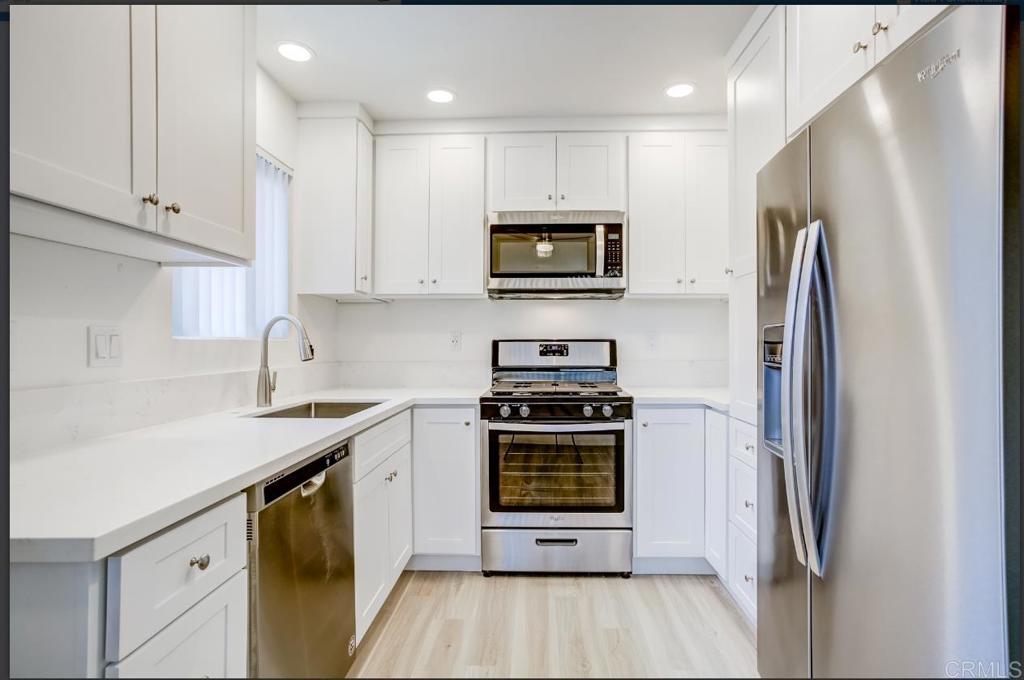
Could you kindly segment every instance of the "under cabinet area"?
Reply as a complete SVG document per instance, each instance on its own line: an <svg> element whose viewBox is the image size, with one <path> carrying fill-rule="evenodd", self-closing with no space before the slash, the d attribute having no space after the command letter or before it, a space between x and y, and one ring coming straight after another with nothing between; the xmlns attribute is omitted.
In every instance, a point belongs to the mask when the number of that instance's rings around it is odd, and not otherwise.
<svg viewBox="0 0 1024 680"><path fill-rule="evenodd" d="M414 552L418 555L478 555L481 529L479 504L480 500L479 417L476 407L416 407L413 419L413 458Z"/></svg>
<svg viewBox="0 0 1024 680"><path fill-rule="evenodd" d="M705 458L704 444L705 424L705 411L702 407L637 407L635 420L636 440L635 470L636 508L634 530L635 558L704 558Z"/></svg>
<svg viewBox="0 0 1024 680"><path fill-rule="evenodd" d="M728 291L728 159L726 134L718 132L650 132L629 134L629 223L628 246L630 268L628 290L631 295L682 295L686 294L725 295Z"/></svg>
<svg viewBox="0 0 1024 680"><path fill-rule="evenodd" d="M11 231L70 244L161 261L225 261L237 264L253 258L255 199L255 7L211 6L54 7L19 6L12 8L11 64L11 194L72 211L77 221L19 206Z"/></svg>

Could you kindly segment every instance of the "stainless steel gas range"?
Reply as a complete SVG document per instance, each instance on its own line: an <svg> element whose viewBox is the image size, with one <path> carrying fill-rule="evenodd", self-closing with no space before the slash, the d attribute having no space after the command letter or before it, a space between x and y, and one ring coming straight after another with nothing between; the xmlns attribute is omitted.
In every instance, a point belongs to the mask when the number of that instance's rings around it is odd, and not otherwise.
<svg viewBox="0 0 1024 680"><path fill-rule="evenodd" d="M612 572L628 576L632 570L632 398L617 385L615 340L495 340L492 344L492 388L481 397L482 469L482 569L485 575L496 572Z"/></svg>

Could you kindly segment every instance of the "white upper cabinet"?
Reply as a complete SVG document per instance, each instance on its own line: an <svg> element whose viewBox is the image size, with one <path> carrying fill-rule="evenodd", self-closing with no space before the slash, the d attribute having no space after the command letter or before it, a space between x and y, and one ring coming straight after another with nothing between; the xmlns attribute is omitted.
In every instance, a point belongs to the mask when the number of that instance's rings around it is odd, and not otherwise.
<svg viewBox="0 0 1024 680"><path fill-rule="evenodd" d="M343 299L365 299L372 290L373 206L373 138L362 122L355 119L310 119L299 119L297 175L293 181L292 231L293 235L296 291L301 294L317 294Z"/></svg>
<svg viewBox="0 0 1024 680"><path fill-rule="evenodd" d="M478 418L475 407L415 408L413 424L414 518L415 554L479 555L480 522L479 497Z"/></svg>
<svg viewBox="0 0 1024 680"><path fill-rule="evenodd" d="M653 132L631 134L629 138L629 293L638 295L691 294L726 294L728 289L726 270L728 262L728 160L725 134L717 132Z"/></svg>
<svg viewBox="0 0 1024 680"><path fill-rule="evenodd" d="M787 88L787 134L794 135L806 123L871 68L874 63L875 53L871 31L874 21L874 5L793 5L786 7Z"/></svg>
<svg viewBox="0 0 1024 680"><path fill-rule="evenodd" d="M785 7L779 6L774 9L731 67L727 77L727 108L730 162L730 258L734 276L741 276L756 271L756 173L786 143L786 88Z"/></svg>
<svg viewBox="0 0 1024 680"><path fill-rule="evenodd" d="M924 5L891 4L875 6L875 24L871 27L874 36L875 58L876 63L884 58L946 9L948 5Z"/></svg>
<svg viewBox="0 0 1024 680"><path fill-rule="evenodd" d="M253 256L254 241L255 149L255 14L244 5L161 5L156 8L157 48L157 173L161 204L158 230L176 239L249 259Z"/></svg>
<svg viewBox="0 0 1024 680"><path fill-rule="evenodd" d="M377 138L374 198L375 213L374 260L375 292L381 294L426 294L428 273L428 240L430 180L430 138L426 136L396 136Z"/></svg>
<svg viewBox="0 0 1024 680"><path fill-rule="evenodd" d="M513 211L520 210L531 211L556 209L556 136L552 134L508 134L504 135L493 135L488 138L490 179L490 211Z"/></svg>
<svg viewBox="0 0 1024 680"><path fill-rule="evenodd" d="M489 209L493 211L582 210L625 210L625 135L618 133L520 133L489 136Z"/></svg>
<svg viewBox="0 0 1024 680"><path fill-rule="evenodd" d="M704 408L637 408L636 420L639 425L636 437L636 511L634 531L636 557L704 557L705 495Z"/></svg>
<svg viewBox="0 0 1024 680"><path fill-rule="evenodd" d="M374 147L373 137L362 121L356 121L356 177L355 244L356 248L354 288L357 293L368 294L372 292L373 280L372 274L373 266L373 169Z"/></svg>
<svg viewBox="0 0 1024 680"><path fill-rule="evenodd" d="M625 210L625 135L609 133L562 133L557 135L557 210Z"/></svg>
<svg viewBox="0 0 1024 680"><path fill-rule="evenodd" d="M432 137L430 141L429 202L429 292L441 294L483 294L485 212L485 170L484 137L477 135L445 135Z"/></svg>
<svg viewBox="0 0 1024 680"><path fill-rule="evenodd" d="M156 156L156 101L154 8L123 6L49 6L15 5L10 7L10 192L151 232L156 229L157 209L142 199L157 195Z"/></svg>
<svg viewBox="0 0 1024 680"><path fill-rule="evenodd" d="M629 137L629 204L630 208L628 241L629 263L629 292L637 294L677 294L685 292L686 206L685 194L686 178L686 134L677 132L632 133Z"/></svg>
<svg viewBox="0 0 1024 680"><path fill-rule="evenodd" d="M197 252L224 255L235 262L253 257L255 150L255 11L253 7L209 5L140 7L18 6L12 13L11 48L11 192L103 220L154 232L175 240L157 241L119 231L102 231L102 223L51 220L46 226L16 225L13 230L67 243L165 261L182 242L198 247Z"/></svg>
<svg viewBox="0 0 1024 680"><path fill-rule="evenodd" d="M686 145L686 242L685 253L686 293L726 295L728 291L728 250L729 228L728 173L728 151L726 134L718 132L688 133Z"/></svg>

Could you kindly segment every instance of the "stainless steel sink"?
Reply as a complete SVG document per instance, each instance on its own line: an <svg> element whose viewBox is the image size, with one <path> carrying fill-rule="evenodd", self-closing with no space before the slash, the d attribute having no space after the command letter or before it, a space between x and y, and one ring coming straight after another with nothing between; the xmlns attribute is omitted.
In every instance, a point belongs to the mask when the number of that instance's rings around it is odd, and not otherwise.
<svg viewBox="0 0 1024 680"><path fill-rule="evenodd" d="M279 409L255 415L255 417L302 418L345 418L378 405L384 402L318 402L314 401L300 404L283 409Z"/></svg>

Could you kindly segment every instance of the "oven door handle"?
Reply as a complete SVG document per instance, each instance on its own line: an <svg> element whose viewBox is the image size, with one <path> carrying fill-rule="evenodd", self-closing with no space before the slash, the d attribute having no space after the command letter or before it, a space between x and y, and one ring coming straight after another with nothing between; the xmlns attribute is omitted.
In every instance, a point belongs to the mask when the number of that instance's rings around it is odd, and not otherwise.
<svg viewBox="0 0 1024 680"><path fill-rule="evenodd" d="M564 433L621 431L625 430L625 423L621 421L600 423L590 422L546 424L542 423L520 423L488 422L488 430L492 432L524 432L547 433Z"/></svg>

